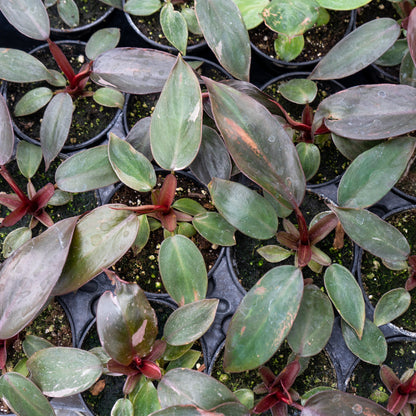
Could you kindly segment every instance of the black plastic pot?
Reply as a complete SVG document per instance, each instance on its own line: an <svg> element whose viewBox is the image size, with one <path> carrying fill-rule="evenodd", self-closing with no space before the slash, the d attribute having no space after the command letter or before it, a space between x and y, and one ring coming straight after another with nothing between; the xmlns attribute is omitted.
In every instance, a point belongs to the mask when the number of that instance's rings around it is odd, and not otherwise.
<svg viewBox="0 0 416 416"><path fill-rule="evenodd" d="M92 145L97 143L106 139L108 133L113 127L118 120L121 114L121 109L116 109L118 110L114 110L115 113L110 123L98 134L93 137L87 139L81 143L73 144L65 144L62 149L63 152L71 153L72 152L89 147ZM19 128L14 120L12 120L15 133L18 137L31 143L36 145L40 145L40 142L32 137L31 137L26 134ZM59 45L64 45L66 44L79 46L84 51L86 43L74 40L70 41L68 40L55 42ZM47 44L34 48L29 54L33 54L41 50L49 48ZM8 92L8 83L4 82L4 89L3 93L7 100ZM39 111L44 111L44 108ZM36 114L35 117L39 117Z"/></svg>

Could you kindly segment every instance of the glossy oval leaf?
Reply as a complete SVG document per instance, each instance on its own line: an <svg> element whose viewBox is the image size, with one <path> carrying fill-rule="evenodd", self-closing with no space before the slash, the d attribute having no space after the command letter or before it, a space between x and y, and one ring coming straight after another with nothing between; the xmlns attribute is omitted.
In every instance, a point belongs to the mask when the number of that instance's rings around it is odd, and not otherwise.
<svg viewBox="0 0 416 416"><path fill-rule="evenodd" d="M346 233L353 241L367 251L377 256L390 263L402 262L406 260L410 251L409 245L405 237L394 227L381 219L376 215L366 210L362 210L330 206L330 209L336 214Z"/></svg>
<svg viewBox="0 0 416 416"><path fill-rule="evenodd" d="M120 39L120 28L106 28L96 31L89 39L85 48L86 55L90 60L94 60L102 53L112 49L116 47Z"/></svg>
<svg viewBox="0 0 416 416"><path fill-rule="evenodd" d="M93 98L95 102L106 107L118 108L122 109L124 105L124 95L120 92L112 88L102 87L104 88L100 88L94 92Z"/></svg>
<svg viewBox="0 0 416 416"><path fill-rule="evenodd" d="M276 38L274 42L274 48L278 59L288 62L293 60L300 55L304 47L305 41L303 35L299 35L292 38L289 38L284 35L281 35Z"/></svg>
<svg viewBox="0 0 416 416"><path fill-rule="evenodd" d="M178 368L167 372L158 385L158 393L162 408L179 405L195 405L201 409L208 410L227 402L234 403L238 402L236 396L225 386L218 381L204 373L198 371Z"/></svg>
<svg viewBox="0 0 416 416"><path fill-rule="evenodd" d="M232 168L232 164L230 156L224 144L224 142L219 135L216 130L204 125L202 132L202 139L198 154L190 166L192 172L200 181L206 185L210 182L213 177L225 179L230 179Z"/></svg>
<svg viewBox="0 0 416 416"><path fill-rule="evenodd" d="M305 178L302 169L294 144L281 125L269 111L254 99L243 93L231 87L205 79L209 92L213 111L217 125L228 149L238 168L252 180L265 189L276 198L283 197L286 201L295 199L298 205L303 200L306 184Z"/></svg>
<svg viewBox="0 0 416 416"><path fill-rule="evenodd" d="M175 310L169 317L165 324L163 332L163 336L169 344L176 346L188 344L200 338L210 327L214 320L219 301L218 299L205 299L187 304Z"/></svg>
<svg viewBox="0 0 416 416"><path fill-rule="evenodd" d="M311 103L315 99L318 89L316 83L308 79L295 78L283 83L279 87L279 91L283 97L290 101L298 104L302 104Z"/></svg>
<svg viewBox="0 0 416 416"><path fill-rule="evenodd" d="M305 175L306 180L309 180L314 177L317 172L318 172L321 160L320 152L318 146L312 143L301 142L296 145L296 149Z"/></svg>
<svg viewBox="0 0 416 416"><path fill-rule="evenodd" d="M188 38L188 32L187 23L184 17L180 12L175 10L171 2L167 2L162 8L160 12L160 23L164 34L166 38L182 55L186 55L187 44Z"/></svg>
<svg viewBox="0 0 416 416"><path fill-rule="evenodd" d="M338 188L338 202L340 206L352 208L364 208L372 205L385 196L400 178L405 170L412 156L416 146L416 140L412 137L402 137L393 140L389 140L371 148L360 155L353 161L344 174Z"/></svg>
<svg viewBox="0 0 416 416"><path fill-rule="evenodd" d="M321 7L323 7L327 9L336 10L353 10L363 6L363 5L367 4L372 0L317 0L317 1Z"/></svg>
<svg viewBox="0 0 416 416"><path fill-rule="evenodd" d="M14 115L17 117L23 116L34 113L43 107L51 100L53 96L53 91L46 87L39 87L31 90L22 97L17 103L14 109Z"/></svg>
<svg viewBox="0 0 416 416"><path fill-rule="evenodd" d="M2 265L0 272L0 339L8 339L15 335L34 319L49 297L60 275L67 257L77 218L73 217L61 221L50 227L44 232L24 244L9 257Z"/></svg>
<svg viewBox="0 0 416 416"><path fill-rule="evenodd" d="M111 166L108 156L108 145L102 145L76 153L58 166L55 175L55 180L59 188L64 191L71 192L84 192L111 185L119 181L118 177Z"/></svg>
<svg viewBox="0 0 416 416"><path fill-rule="evenodd" d="M137 151L128 143L126 141L119 138L114 134L110 134L108 149L108 154L111 165L114 171L120 180L129 187L140 192L149 192L156 184L156 175L153 167L149 160L143 155Z"/></svg>
<svg viewBox="0 0 416 416"><path fill-rule="evenodd" d="M331 300L343 319L356 331L357 335L361 338L364 329L365 319L365 303L361 289L351 272L343 266L338 264L333 264L325 270L324 281L326 290Z"/></svg>
<svg viewBox="0 0 416 416"><path fill-rule="evenodd" d="M301 271L293 266L280 266L272 269L264 275L246 295L241 302L231 321L227 333L224 352L224 369L228 372L238 372L253 369L264 363L273 356L289 332L296 317L301 302L303 291L303 280Z"/></svg>
<svg viewBox="0 0 416 416"><path fill-rule="evenodd" d="M29 358L36 352L42 349L54 347L54 345L50 342L43 338L34 335L28 334L23 341L22 345L25 355Z"/></svg>
<svg viewBox="0 0 416 416"><path fill-rule="evenodd" d="M42 160L42 152L40 147L31 143L22 140L17 144L16 155L16 159L20 172L28 179L32 177L37 171L39 167Z"/></svg>
<svg viewBox="0 0 416 416"><path fill-rule="evenodd" d="M277 230L278 222L277 216L275 211L269 202L257 192L237 182L229 181L217 178L214 178L208 186L214 205L223 217L233 226L243 233L253 238L262 239L267 239L273 237Z"/></svg>
<svg viewBox="0 0 416 416"><path fill-rule="evenodd" d="M71 96L67 93L60 93L55 95L49 103L45 110L42 121L40 131L40 139L42 151L44 157L46 169L59 153L64 145L69 133L72 121L73 103Z"/></svg>
<svg viewBox="0 0 416 416"><path fill-rule="evenodd" d="M20 416L54 416L55 412L49 402L35 384L27 378L15 372L8 372L1 377L0 378L0 394L12 411Z"/></svg>
<svg viewBox="0 0 416 416"><path fill-rule="evenodd" d="M100 85L114 88L122 92L134 94L146 94L160 92L162 89L176 60L174 56L164 52L150 49L140 48L116 48L100 54L94 62L93 69L92 79Z"/></svg>
<svg viewBox="0 0 416 416"><path fill-rule="evenodd" d="M124 11L128 13L133 15L144 16L150 15L156 12L161 8L162 4L160 0L127 0L124 5Z"/></svg>
<svg viewBox="0 0 416 416"><path fill-rule="evenodd" d="M331 303L327 296L315 285L309 285L305 287L300 307L292 327L287 337L290 346L293 352L302 357L308 357L318 354L326 345L331 335L334 319L334 315Z"/></svg>
<svg viewBox="0 0 416 416"><path fill-rule="evenodd" d="M245 25L248 30L252 29L261 24L263 21L261 14L263 10L270 2L270 0L234 0L240 11L244 21Z"/></svg>
<svg viewBox="0 0 416 416"><path fill-rule="evenodd" d="M129 396L132 401L134 410L134 416L147 416L161 408L158 398L156 389L152 381L148 380L143 376L138 386L138 390L133 392Z"/></svg>
<svg viewBox="0 0 416 416"><path fill-rule="evenodd" d="M165 85L152 115L150 134L152 154L158 165L167 170L180 170L190 165L198 152L202 135L202 98L198 80L192 68L179 56L177 61Z"/></svg>
<svg viewBox="0 0 416 416"><path fill-rule="evenodd" d="M236 4L231 0L196 0L195 5L195 9L199 24L206 40L210 48L214 53L221 65L235 78L248 81L250 68L251 54L250 42L247 30L240 12Z"/></svg>
<svg viewBox="0 0 416 416"><path fill-rule="evenodd" d="M8 233L3 242L2 247L2 254L5 259L11 256L13 252L26 242L32 238L32 232L30 228L26 227L20 227L15 229Z"/></svg>
<svg viewBox="0 0 416 416"><path fill-rule="evenodd" d="M173 203L172 206L175 209L188 214L192 216L195 216L199 214L205 214L207 211L200 203L190 198L180 198Z"/></svg>
<svg viewBox="0 0 416 416"><path fill-rule="evenodd" d="M121 398L116 401L111 411L111 416L134 416L134 411L132 402L129 399L125 398Z"/></svg>
<svg viewBox="0 0 416 416"><path fill-rule="evenodd" d="M388 323L392 321L401 315L407 310L410 305L411 301L411 297L408 291L403 288L397 288L390 291L384 294L377 303L374 312L374 317L373 321L376 326L380 326Z"/></svg>
<svg viewBox="0 0 416 416"><path fill-rule="evenodd" d="M95 209L83 217L78 223L75 230L73 239L66 263L59 280L54 290L54 295L61 295L76 290L101 272L103 268L107 268L121 258L134 242L138 231L139 222L136 215L132 215L130 211L121 210L112 208L119 208L123 205L105 205Z"/></svg>
<svg viewBox="0 0 416 416"><path fill-rule="evenodd" d="M405 85L380 84L353 87L335 94L322 101L315 114L314 125L319 126L323 120L327 128L339 136L359 140L374 140L398 136L411 132L416 128L416 88Z"/></svg>
<svg viewBox="0 0 416 416"><path fill-rule="evenodd" d="M379 328L372 322L366 319L363 334L361 339L357 336L356 331L343 321L342 322L342 334L347 346L351 351L351 352L357 356L363 361L375 365L381 365L387 357L387 343L383 334Z"/></svg>
<svg viewBox="0 0 416 416"><path fill-rule="evenodd" d="M355 416L358 414L380 416L391 416L390 412L380 405L373 401L359 396L339 391L327 391L323 392L320 392L314 395L306 402L300 416L337 416L342 414L344 416Z"/></svg>
<svg viewBox="0 0 416 416"><path fill-rule="evenodd" d="M159 267L164 286L172 298L180 305L191 303L205 298L207 290L207 273L205 263L201 253L193 242L185 236L179 235L175 235L164 240L161 245L159 253Z"/></svg>
<svg viewBox="0 0 416 416"><path fill-rule="evenodd" d="M86 351L74 348L62 347L55 347L40 350L31 356L27 362L27 366L30 371L32 380L35 382L46 396L53 397L67 397L81 392L92 386L98 379L102 372L102 365L100 360L93 354Z"/></svg>
<svg viewBox="0 0 416 416"><path fill-rule="evenodd" d="M195 366L202 355L202 352L191 349L187 351L177 359L170 362L166 369L168 371L174 368L187 368L191 369Z"/></svg>
<svg viewBox="0 0 416 416"><path fill-rule="evenodd" d="M14 136L11 118L4 96L0 95L0 165L4 165L9 162L11 158L13 153L14 143ZM1 56L1 50L0 53Z"/></svg>
<svg viewBox="0 0 416 416"><path fill-rule="evenodd" d="M269 262L274 263L278 263L284 260L292 255L293 253L292 251L288 250L276 245L267 245L261 247L257 249L257 252L265 259Z"/></svg>
<svg viewBox="0 0 416 416"><path fill-rule="evenodd" d="M196 230L207 240L213 244L217 244L221 246L232 246L236 244L235 237L234 236L236 229L219 214L215 212L208 212L199 214L194 217L192 223Z"/></svg>
<svg viewBox="0 0 416 416"><path fill-rule="evenodd" d="M114 360L123 365L129 365L135 356L143 357L149 353L153 345L157 335L157 319L154 311L147 299L143 290L136 284L122 284L117 290L115 295L108 291L100 297L97 308L97 330L101 344L105 350Z"/></svg>
<svg viewBox="0 0 416 416"><path fill-rule="evenodd" d="M60 17L65 24L72 28L79 26L79 10L77 5L74 0L67 0L63 1L57 1L57 9Z"/></svg>
<svg viewBox="0 0 416 416"><path fill-rule="evenodd" d="M335 45L322 59L314 69L309 77L314 80L333 79L343 78L358 72L366 67L385 53L396 41L400 33L400 26L394 19L388 18L379 18L366 23L354 30Z"/></svg>
<svg viewBox="0 0 416 416"><path fill-rule="evenodd" d="M50 29L49 18L42 0L15 0L11 1L7 0L0 0L0 10L6 18L19 32L28 37L33 39L46 41L49 37Z"/></svg>

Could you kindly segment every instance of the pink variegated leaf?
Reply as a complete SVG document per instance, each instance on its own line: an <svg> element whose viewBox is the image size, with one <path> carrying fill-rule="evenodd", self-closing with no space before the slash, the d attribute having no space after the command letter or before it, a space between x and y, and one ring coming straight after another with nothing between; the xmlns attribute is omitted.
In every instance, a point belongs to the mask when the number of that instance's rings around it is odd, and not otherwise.
<svg viewBox="0 0 416 416"><path fill-rule="evenodd" d="M46 211L42 210L40 211L42 212L35 214L35 218L47 227L51 227L54 223L52 219Z"/></svg>
<svg viewBox="0 0 416 416"><path fill-rule="evenodd" d="M32 203L35 203L38 209L43 208L45 207L50 199L53 195L55 191L54 185L50 183L48 183L38 191L36 193L33 197L32 199Z"/></svg>
<svg viewBox="0 0 416 416"><path fill-rule="evenodd" d="M392 393L389 399L387 406L387 410L396 415L401 411L406 404L407 403L408 395L404 395L399 393L398 389L395 389Z"/></svg>
<svg viewBox="0 0 416 416"><path fill-rule="evenodd" d="M309 236L311 244L314 245L323 239L335 228L338 223L338 219L335 214L332 213L327 215L322 218L315 224L310 228L309 232Z"/></svg>
<svg viewBox="0 0 416 416"><path fill-rule="evenodd" d="M21 203L21 201L19 197L15 194L8 194L1 192L0 195L0 205L2 205L6 206L9 210L13 210L17 208Z"/></svg>
<svg viewBox="0 0 416 416"><path fill-rule="evenodd" d="M167 344L166 341L162 340L156 340L154 343L151 351L146 357L148 360L155 361L161 357L164 353L166 349Z"/></svg>

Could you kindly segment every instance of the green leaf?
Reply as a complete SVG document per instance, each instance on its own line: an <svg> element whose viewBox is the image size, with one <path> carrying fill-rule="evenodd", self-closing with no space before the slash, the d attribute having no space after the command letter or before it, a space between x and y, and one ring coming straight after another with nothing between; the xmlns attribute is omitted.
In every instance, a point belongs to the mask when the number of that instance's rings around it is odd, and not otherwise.
<svg viewBox="0 0 416 416"><path fill-rule="evenodd" d="M122 284L117 288L115 296L112 292L107 291L100 297L97 308L97 331L99 335L101 344L106 352L116 361L121 364L126 366L130 364L135 356L143 357L149 353L153 345L157 335L157 320L155 312L148 301L144 292L136 283L131 284Z"/></svg>
<svg viewBox="0 0 416 416"><path fill-rule="evenodd" d="M128 134L126 138L126 142L130 143L136 150L140 152L145 156L151 161L153 160L153 156L151 152L150 137L150 129L151 117L146 117L139 120L133 127Z"/></svg>
<svg viewBox="0 0 416 416"><path fill-rule="evenodd" d="M42 0L13 0L13 2L6 0L0 0L0 10L9 22L20 32L26 36L33 39L46 41L49 37L50 30L49 19L48 15Z"/></svg>
<svg viewBox="0 0 416 416"><path fill-rule="evenodd" d="M164 52L150 49L140 48L129 48L115 48L101 54L94 61L92 69L93 73L91 77L95 82L101 85L114 88L122 92L134 94L146 94L160 92L162 89L176 60L174 56Z"/></svg>
<svg viewBox="0 0 416 416"><path fill-rule="evenodd" d="M235 78L248 81L249 77L251 54L250 42L247 30L240 12L236 4L231 0L196 0L195 9L201 29L208 44L222 66Z"/></svg>
<svg viewBox="0 0 416 416"><path fill-rule="evenodd" d="M270 0L234 0L240 11L244 21L247 30L253 29L262 23L263 21L261 14L263 10L270 2Z"/></svg>
<svg viewBox="0 0 416 416"><path fill-rule="evenodd" d="M357 335L361 338L363 333L365 321L365 304L361 289L354 277L348 269L341 265L337 264L332 264L325 272L324 279L325 287L331 300L343 319L356 331Z"/></svg>
<svg viewBox="0 0 416 416"><path fill-rule="evenodd" d="M305 287L300 307L295 320L287 338L290 346L294 353L302 357L308 357L318 354L326 345L331 335L334 319L334 315L331 303L328 298L319 288L314 285L309 285Z"/></svg>
<svg viewBox="0 0 416 416"><path fill-rule="evenodd" d="M72 121L73 103L71 96L67 93L63 92L55 95L49 103L45 110L42 121L40 131L40 139L42 151L44 157L46 169L59 153L64 145L69 133Z"/></svg>
<svg viewBox="0 0 416 416"><path fill-rule="evenodd" d="M31 356L27 362L27 366L30 371L32 379L39 387L46 396L53 397L67 397L81 392L92 386L98 379L102 372L102 366L100 360L93 354L86 351L74 348L62 347L55 347L40 350Z"/></svg>
<svg viewBox="0 0 416 416"><path fill-rule="evenodd" d="M344 138L333 133L331 135L333 142L339 151L348 159L353 160L359 155L365 151L370 149L375 146L383 142L383 140L355 140Z"/></svg>
<svg viewBox="0 0 416 416"><path fill-rule="evenodd" d="M274 0L263 10L262 14L265 24L272 30L280 34L284 34L290 38L301 35L313 27L317 20L319 15L319 4L314 0Z"/></svg>
<svg viewBox="0 0 416 416"><path fill-rule="evenodd" d="M398 136L415 130L416 126L416 88L405 85L379 84L353 87L342 91L323 100L318 107L314 120L314 126L320 126L323 120L328 129L342 137L360 140L374 140Z"/></svg>
<svg viewBox="0 0 416 416"><path fill-rule="evenodd" d="M111 416L134 416L134 411L132 402L129 399L125 398L121 398L116 401L111 411Z"/></svg>
<svg viewBox="0 0 416 416"><path fill-rule="evenodd" d="M349 349L363 361L375 365L381 365L387 357L387 343L383 334L379 328L372 322L366 319L363 334L361 340L357 335L354 329L353 329L344 321L342 321L342 331L343 337Z"/></svg>
<svg viewBox="0 0 416 416"><path fill-rule="evenodd" d="M372 205L385 196L400 178L405 170L412 156L416 146L416 140L412 137L401 137L393 140L389 140L371 148L360 155L353 161L344 174L338 188L338 202L340 206L352 208L364 208Z"/></svg>
<svg viewBox="0 0 416 416"><path fill-rule="evenodd" d="M246 295L241 302L231 321L227 333L224 352L224 370L228 372L238 372L256 368L272 357L288 334L293 324L301 302L303 290L303 280L301 271L293 266L280 266L272 269L264 275Z"/></svg>
<svg viewBox="0 0 416 416"><path fill-rule="evenodd" d="M205 239L214 244L217 244L221 246L231 246L236 244L234 235L235 233L235 228L230 224L219 214L215 212L207 212L205 213L196 215L193 219L192 223L195 228Z"/></svg>
<svg viewBox="0 0 416 416"><path fill-rule="evenodd" d="M295 78L290 80L279 85L279 91L283 97L292 102L303 105L303 104L310 103L315 99L318 89L316 83L308 79L299 78Z"/></svg>
<svg viewBox="0 0 416 416"><path fill-rule="evenodd" d="M89 39L86 46L85 51L87 57L91 60L95 60L100 54L112 49L116 47L120 39L120 28L105 28L95 32Z"/></svg>
<svg viewBox="0 0 416 416"><path fill-rule="evenodd" d="M356 416L357 414L380 416L391 416L391 413L384 408L373 401L359 396L338 391L326 391L315 394L306 402L302 411L301 416L337 416L342 414L344 416Z"/></svg>
<svg viewBox="0 0 416 416"><path fill-rule="evenodd" d="M206 185L210 182L213 177L225 179L229 179L231 175L232 165L231 159L223 141L216 130L204 125L202 132L202 139L198 154L190 166L192 172L200 181Z"/></svg>
<svg viewBox="0 0 416 416"><path fill-rule="evenodd" d="M191 303L205 298L207 290L207 273L205 263L201 253L193 242L186 237L181 235L176 235L167 238L162 242L159 253L159 264L160 272L165 288L172 298L180 305Z"/></svg>
<svg viewBox="0 0 416 416"><path fill-rule="evenodd" d="M408 291L403 288L398 288L389 291L382 296L378 302L375 308L373 321L376 326L380 326L388 323L392 321L401 315L407 310L410 305L411 301L411 297Z"/></svg>
<svg viewBox="0 0 416 416"><path fill-rule="evenodd" d="M187 44L188 36L188 30L187 23L183 15L178 11L174 10L172 3L168 2L162 8L160 12L160 23L164 34L166 38L182 55L186 55Z"/></svg>
<svg viewBox="0 0 416 416"><path fill-rule="evenodd" d="M152 153L157 164L167 170L179 170L189 166L198 152L202 134L202 98L199 83L194 72L188 64L179 56L177 61L163 89L152 116L150 133Z"/></svg>
<svg viewBox="0 0 416 416"><path fill-rule="evenodd" d="M14 143L14 136L12 123L9 111L4 97L0 94L0 165L4 165L9 162L11 158L13 153ZM1 49L0 54L1 56Z"/></svg>
<svg viewBox="0 0 416 416"><path fill-rule="evenodd" d="M26 227L22 227L15 229L8 233L3 242L2 247L2 254L5 259L11 256L13 252L21 246L26 242L32 238L32 232L30 228Z"/></svg>
<svg viewBox="0 0 416 416"><path fill-rule="evenodd" d="M43 395L37 386L31 381L20 374L13 372L8 372L0 377L0 386L1 396L6 402L13 412L21 416L54 416L55 412L47 399Z"/></svg>
<svg viewBox="0 0 416 416"><path fill-rule="evenodd" d="M207 211L201 204L194 200L189 198L180 198L173 203L172 206L175 209L188 214L192 216L200 214L205 214Z"/></svg>
<svg viewBox="0 0 416 416"><path fill-rule="evenodd" d="M157 391L152 382L148 380L144 377L142 377L139 387L138 391L131 394L130 397L133 403L134 412L134 416L147 416L153 412L155 412L161 408L157 395Z"/></svg>
<svg viewBox="0 0 416 416"><path fill-rule="evenodd" d="M185 18L188 30L193 34L198 35L203 35L200 27L195 13L195 9L190 7L184 7L180 12L184 18Z"/></svg>
<svg viewBox="0 0 416 416"><path fill-rule="evenodd" d="M243 233L253 238L260 239L267 239L273 237L277 230L278 220L275 211L269 202L257 192L237 182L229 181L217 178L214 178L208 186L214 205L223 217L234 227Z"/></svg>
<svg viewBox="0 0 416 416"><path fill-rule="evenodd" d="M409 52L404 56L400 68L400 84L410 85L408 86L416 87L416 68L412 58Z"/></svg>
<svg viewBox="0 0 416 416"><path fill-rule="evenodd" d="M357 244L367 251L377 256L390 263L405 261L409 254L410 250L408 242L402 234L394 227L381 219L376 215L368 211L330 206L330 208L337 216L348 236Z"/></svg>
<svg viewBox="0 0 416 416"><path fill-rule="evenodd" d="M48 299L60 275L67 256L77 218L73 217L58 222L36 237L25 243L10 256L2 265L0 272L0 319L0 339L8 339L20 332L25 326L35 318ZM47 263L44 258L48 258Z"/></svg>
<svg viewBox="0 0 416 416"><path fill-rule="evenodd" d="M54 295L61 295L76 290L101 272L103 268L107 268L121 258L133 243L138 232L139 222L136 215L132 215L130 211L114 209L123 205L105 205L95 209L81 218L76 227L68 258L59 280L54 289Z"/></svg>
<svg viewBox="0 0 416 416"><path fill-rule="evenodd" d="M161 0L127 0L124 6L124 11L128 13L133 15L144 16L150 15L158 11L162 6Z"/></svg>
<svg viewBox="0 0 416 416"><path fill-rule="evenodd" d="M67 0L63 1L58 1L57 6L58 14L65 24L72 28L79 26L79 11L77 5L74 0Z"/></svg>
<svg viewBox="0 0 416 416"><path fill-rule="evenodd" d="M63 73L53 69L49 69L49 75L47 79L45 80L51 85L57 87L65 87L67 81Z"/></svg>
<svg viewBox="0 0 416 416"><path fill-rule="evenodd" d="M274 44L274 48L276 52L277 57L283 61L288 62L294 60L298 56L299 56L302 51L304 47L304 36L300 35L290 38L283 34L281 34L275 39Z"/></svg>
<svg viewBox="0 0 416 416"><path fill-rule="evenodd" d="M296 149L305 175L306 180L309 180L315 176L319 169L321 158L319 149L316 145L312 143L301 142L296 145Z"/></svg>
<svg viewBox="0 0 416 416"><path fill-rule="evenodd" d="M187 304L175 310L169 317L164 326L163 336L169 344L176 346L188 344L197 340L208 330L214 320L219 301L218 299L205 299Z"/></svg>
<svg viewBox="0 0 416 416"><path fill-rule="evenodd" d="M41 349L54 347L54 345L45 339L34 335L28 334L23 341L22 345L25 355L29 358L35 353Z"/></svg>
<svg viewBox="0 0 416 416"><path fill-rule="evenodd" d="M56 171L55 178L57 184L60 189L69 192L84 192L111 185L119 181L119 179L112 168L108 156L108 145L102 145L76 153L59 165Z"/></svg>
<svg viewBox="0 0 416 416"><path fill-rule="evenodd" d="M394 44L400 33L400 27L394 19L388 18L379 18L366 23L356 29L336 44L322 59L313 70L309 78L317 80L343 78L353 74L363 69L380 57Z"/></svg>
<svg viewBox="0 0 416 416"><path fill-rule="evenodd" d="M53 96L53 91L46 87L40 87L29 91L18 101L14 109L14 115L17 117L28 115L34 113L43 107L51 100Z"/></svg>
<svg viewBox="0 0 416 416"><path fill-rule="evenodd" d="M200 416L204 412L200 408L193 405L178 405L174 406L171 406L154 413L152 416ZM249 414L249 410L245 406L240 403L225 403L214 408L204 414L212 415L235 416L246 416Z"/></svg>
<svg viewBox="0 0 416 416"><path fill-rule="evenodd" d="M188 350L182 355L178 358L177 359L170 362L166 369L168 371L175 368L187 368L192 369L196 364L200 358L202 354L200 351L192 350Z"/></svg>
<svg viewBox="0 0 416 416"><path fill-rule="evenodd" d="M59 189L55 189L53 196L49 199L48 204L48 205L53 206L60 206L65 205L72 201L73 199L73 194L63 191Z"/></svg>
<svg viewBox="0 0 416 416"><path fill-rule="evenodd" d="M179 346L173 346L169 344L166 345L166 349L163 356L163 359L169 361L173 361L178 359L181 357L188 351L192 348L193 344L194 343L190 343L190 344Z"/></svg>
<svg viewBox="0 0 416 416"><path fill-rule="evenodd" d="M209 91L213 111L217 125L224 139L226 146L239 169L247 176L278 199L282 197L287 200L294 200L299 205L303 199L306 185L305 179L296 149L291 139L273 115L254 99L235 89L208 79L204 79Z"/></svg>
<svg viewBox="0 0 416 416"><path fill-rule="evenodd" d="M261 247L257 249L257 252L267 261L273 263L278 263L284 260L294 253L292 251L285 249L279 246L271 245L267 245Z"/></svg>
<svg viewBox="0 0 416 416"><path fill-rule="evenodd" d="M139 217L138 215L139 225L139 229L135 240L132 246L132 249L135 255L137 255L144 248L147 243L149 239L150 233L150 228L147 216L145 215L140 215Z"/></svg>
<svg viewBox="0 0 416 416"><path fill-rule="evenodd" d="M254 394L252 390L248 389L239 389L235 391L234 392L234 393L242 404L249 409L252 409L254 406Z"/></svg>
<svg viewBox="0 0 416 416"><path fill-rule="evenodd" d="M93 98L95 102L106 107L114 107L122 109L124 105L124 95L120 92L112 88L103 87L98 89L94 93Z"/></svg>
<svg viewBox="0 0 416 416"><path fill-rule="evenodd" d="M398 39L383 55L374 62L376 65L389 67L390 66L400 65L405 55L409 51L407 41L406 39Z"/></svg>
<svg viewBox="0 0 416 416"><path fill-rule="evenodd" d="M46 80L51 76L46 67L37 59L28 53L16 49L6 48L0 48L0 78L12 82L26 83Z"/></svg>
<svg viewBox="0 0 416 416"><path fill-rule="evenodd" d="M194 405L204 410L208 410L224 403L231 402L239 403L237 397L226 387L218 381L204 373L193 370L177 368L167 372L158 385L158 393L162 408L178 405Z"/></svg>
<svg viewBox="0 0 416 416"><path fill-rule="evenodd" d="M316 0L319 4L322 7L327 9L336 10L353 10L358 8L364 5L369 3L371 0Z"/></svg>
<svg viewBox="0 0 416 416"><path fill-rule="evenodd" d="M27 179L31 178L37 171L42 160L42 152L40 147L31 143L24 141L20 141L17 146L16 156L16 160L20 171Z"/></svg>
<svg viewBox="0 0 416 416"><path fill-rule="evenodd" d="M149 160L143 155L137 151L128 143L126 141L119 138L114 134L110 134L108 149L108 153L109 159L114 171L120 180L129 187L140 192L149 192L156 184L156 175L153 167Z"/></svg>

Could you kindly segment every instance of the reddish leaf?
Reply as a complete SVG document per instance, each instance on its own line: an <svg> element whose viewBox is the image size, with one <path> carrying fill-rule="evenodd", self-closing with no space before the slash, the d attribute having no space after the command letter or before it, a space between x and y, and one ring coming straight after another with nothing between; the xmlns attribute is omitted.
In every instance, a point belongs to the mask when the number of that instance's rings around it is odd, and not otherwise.
<svg viewBox="0 0 416 416"><path fill-rule="evenodd" d="M338 223L338 219L334 213L326 215L322 218L315 224L310 228L309 232L309 236L311 245L315 245L315 244L323 239L335 228Z"/></svg>
<svg viewBox="0 0 416 416"><path fill-rule="evenodd" d="M40 209L46 206L48 202L53 195L55 191L54 185L50 183L48 183L37 192L31 200L34 205L35 203L37 208L36 210Z"/></svg>
<svg viewBox="0 0 416 416"><path fill-rule="evenodd" d="M271 409L272 416L287 416L288 414L288 406L284 403L280 402Z"/></svg>
<svg viewBox="0 0 416 416"><path fill-rule="evenodd" d="M123 387L123 393L126 395L130 394L134 389L138 382L139 382L143 375L140 373L136 373L136 374L128 376Z"/></svg>
<svg viewBox="0 0 416 416"><path fill-rule="evenodd" d="M17 195L16 194L12 194L0 193L0 204L6 206L9 210L13 210L17 208L20 205L21 201Z"/></svg>
<svg viewBox="0 0 416 416"><path fill-rule="evenodd" d="M129 376L138 374L138 370L133 368L129 366L125 366L119 363L113 359L110 359L107 364L107 369L112 373L119 374L123 374Z"/></svg>
<svg viewBox="0 0 416 416"><path fill-rule="evenodd" d="M414 8L410 14L408 18L407 33L407 40L409 48L410 54L415 65L416 65L416 8Z"/></svg>
<svg viewBox="0 0 416 416"><path fill-rule="evenodd" d="M54 223L52 219L46 211L42 210L41 211L41 212L35 215L35 218L41 222L41 223L47 227L51 227Z"/></svg>
<svg viewBox="0 0 416 416"><path fill-rule="evenodd" d="M263 381L266 387L270 387L273 383L274 382L276 377L275 375L268 367L262 366L258 370Z"/></svg>
<svg viewBox="0 0 416 416"><path fill-rule="evenodd" d="M272 384L276 385L278 381L279 382L283 385L286 390L290 390L289 389L293 384L300 371L300 365L298 360L295 360L288 364L277 377L275 383Z"/></svg>
<svg viewBox="0 0 416 416"><path fill-rule="evenodd" d="M159 380L162 376L161 370L157 364L151 361L143 358L139 370L148 378L153 379L157 379Z"/></svg>
<svg viewBox="0 0 416 416"><path fill-rule="evenodd" d="M154 361L160 358L164 353L166 349L167 344L166 341L160 340L156 340L154 343L151 352L145 357L149 360Z"/></svg>
<svg viewBox="0 0 416 416"><path fill-rule="evenodd" d="M386 365L382 365L380 369L380 377L384 384L390 392L391 392L401 384L401 381L391 368Z"/></svg>
<svg viewBox="0 0 416 416"><path fill-rule="evenodd" d="M303 244L299 242L297 254L298 254L298 263L299 267L303 267L307 265L310 261L312 257L312 253L311 246L307 244Z"/></svg>
<svg viewBox="0 0 416 416"><path fill-rule="evenodd" d="M387 410L396 415L399 413L406 404L407 403L408 395L403 395L398 392L398 388L394 390L389 399L387 406Z"/></svg>
<svg viewBox="0 0 416 416"><path fill-rule="evenodd" d="M65 55L64 54L57 44L48 39L48 42L49 48L53 56L61 70L62 70L70 83L71 85L75 76L75 75L74 71Z"/></svg>
<svg viewBox="0 0 416 416"><path fill-rule="evenodd" d="M28 213L29 209L29 207L25 205L21 205L14 210L2 220L1 227L7 227L11 226L15 224Z"/></svg>
<svg viewBox="0 0 416 416"><path fill-rule="evenodd" d="M254 407L253 412L253 413L260 414L268 410L274 406L275 405L279 403L279 399L274 395L270 394L260 400L260 402Z"/></svg>
<svg viewBox="0 0 416 416"><path fill-rule="evenodd" d="M158 204L166 207L170 207L172 205L174 198L176 190L177 184L177 180L174 174L168 174L165 179L160 191L158 198Z"/></svg>

